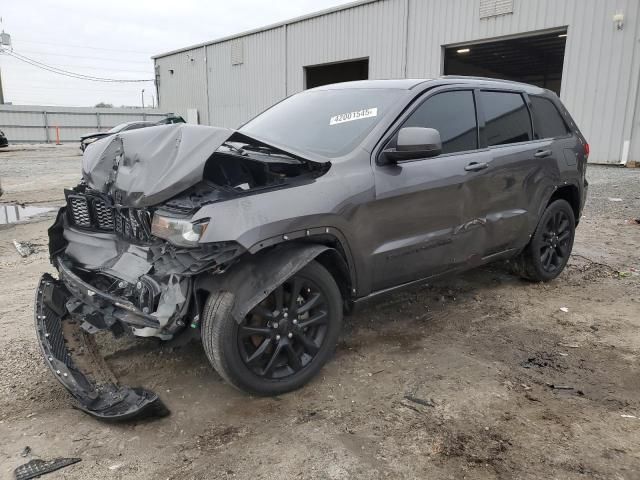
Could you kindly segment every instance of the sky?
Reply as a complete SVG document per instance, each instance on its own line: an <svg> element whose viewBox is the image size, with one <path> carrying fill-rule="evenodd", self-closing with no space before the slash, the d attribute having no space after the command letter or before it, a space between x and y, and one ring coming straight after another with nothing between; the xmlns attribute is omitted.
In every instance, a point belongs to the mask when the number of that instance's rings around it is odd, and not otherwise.
<svg viewBox="0 0 640 480"><path fill-rule="evenodd" d="M218 0L110 0L106 1L84 0L0 0L1 29L11 35L13 52L46 65L72 72L100 78L153 80L153 63L150 56L248 30L349 2L352 0L234 0L225 2ZM96 82L63 76L33 66L5 53L0 55L0 70L5 101L18 105L93 106L100 102L121 106L141 106L143 88L145 105L151 107L155 90L153 82L123 83Z"/></svg>

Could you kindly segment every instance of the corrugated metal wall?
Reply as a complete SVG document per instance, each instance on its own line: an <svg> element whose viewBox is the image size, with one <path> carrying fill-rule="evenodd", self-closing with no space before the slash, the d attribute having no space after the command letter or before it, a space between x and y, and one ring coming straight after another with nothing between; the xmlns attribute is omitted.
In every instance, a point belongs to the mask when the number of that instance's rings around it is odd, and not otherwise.
<svg viewBox="0 0 640 480"><path fill-rule="evenodd" d="M369 78L403 78L404 72L407 4L407 0L387 0L359 6L295 23L287 27L287 59L288 79L287 91L290 95L304 89L304 66L362 58L369 58Z"/></svg>
<svg viewBox="0 0 640 480"><path fill-rule="evenodd" d="M285 83L286 64L285 59L285 27L280 27L237 39L223 42L209 47L207 53L209 72L209 92L211 121L210 125L236 127L286 96ZM232 66L232 52L234 48L241 57L241 63Z"/></svg>
<svg viewBox="0 0 640 480"><path fill-rule="evenodd" d="M154 109L91 108L5 105L0 105L0 128L6 135L10 143L35 143L54 142L56 138L56 127L60 127L60 140L64 142L77 142L82 134L107 130L120 123L141 120L159 120L167 116Z"/></svg>
<svg viewBox="0 0 640 480"><path fill-rule="evenodd" d="M156 59L155 63L159 102L163 110L170 111L187 119L187 109L198 109L199 124L209 124L207 90L207 57L206 53L207 47L195 49Z"/></svg>
<svg viewBox="0 0 640 480"><path fill-rule="evenodd" d="M379 0L353 6L314 17L297 20L260 32L207 45L208 81L202 79L202 72L183 62L181 72L176 68L173 81L165 79L167 60L202 51L204 47L159 58L155 61L160 67L160 106L181 112L191 105L207 110L207 85L211 118L209 124L236 127L276 101L304 89L304 66L369 57L369 78L438 77L443 72L443 46L515 36L557 28L568 27L561 97L592 145L591 161L602 163L620 163L624 141L630 141L630 160L640 161L640 114L636 114L636 104L640 107L638 84L640 76L640 54L637 40L640 35L640 2L636 0L513 0L513 13L480 19L480 0ZM242 42L243 63L232 65L231 48ZM624 29L618 30L613 20L615 13L624 13Z"/></svg>

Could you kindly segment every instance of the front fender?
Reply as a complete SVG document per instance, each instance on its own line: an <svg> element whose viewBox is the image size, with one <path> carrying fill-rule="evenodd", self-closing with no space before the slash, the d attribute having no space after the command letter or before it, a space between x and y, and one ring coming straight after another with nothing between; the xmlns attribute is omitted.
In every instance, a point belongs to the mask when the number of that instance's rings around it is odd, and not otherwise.
<svg viewBox="0 0 640 480"><path fill-rule="evenodd" d="M209 293L224 291L232 293L234 297L234 302L231 314L239 324L250 311L276 289L282 283L321 254L332 248L319 244L289 243L252 255L247 255L238 263L222 274L204 274L196 279L196 291L203 290Z"/></svg>

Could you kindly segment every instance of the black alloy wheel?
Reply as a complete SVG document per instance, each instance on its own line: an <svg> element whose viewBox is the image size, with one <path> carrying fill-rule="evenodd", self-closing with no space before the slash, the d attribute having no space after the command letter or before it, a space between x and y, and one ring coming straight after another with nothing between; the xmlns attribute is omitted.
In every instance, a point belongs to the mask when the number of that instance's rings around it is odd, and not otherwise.
<svg viewBox="0 0 640 480"><path fill-rule="evenodd" d="M562 210L558 210L549 218L543 228L542 235L542 243L540 247L540 262L546 273L553 273L558 269L564 267L571 251L570 246L570 242L573 238L573 232L571 226L571 221L566 213Z"/></svg>
<svg viewBox="0 0 640 480"><path fill-rule="evenodd" d="M253 373L261 377L273 379L284 378L295 374L310 364L318 353L326 336L329 315L325 295L311 280L299 276L295 276L281 285L270 295L250 312L238 328L237 338L238 346L244 363Z"/></svg>
<svg viewBox="0 0 640 480"><path fill-rule="evenodd" d="M557 199L547 206L540 219L537 227L529 243L521 253L512 260L513 271L524 278L533 281L550 281L557 277L563 270L568 262L573 246L575 234L575 214L570 204L565 199Z"/></svg>
<svg viewBox="0 0 640 480"><path fill-rule="evenodd" d="M281 284L239 322L231 316L234 298L230 292L220 292L210 295L203 310L202 321L202 341L205 352L214 369L229 383L239 389L256 395L278 395L301 387L317 374L333 353L341 330L343 305L341 293L333 277L322 265L313 261Z"/></svg>

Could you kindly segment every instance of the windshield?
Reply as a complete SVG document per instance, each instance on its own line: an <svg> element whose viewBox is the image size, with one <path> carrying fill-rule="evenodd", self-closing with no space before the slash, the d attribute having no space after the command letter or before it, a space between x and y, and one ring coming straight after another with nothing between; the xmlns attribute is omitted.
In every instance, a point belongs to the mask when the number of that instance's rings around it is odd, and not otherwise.
<svg viewBox="0 0 640 480"><path fill-rule="evenodd" d="M240 132L254 136L266 142L270 141L277 145L287 146L299 151L309 151L326 157L333 158L344 155L352 151L371 131L387 113L392 105L402 95L402 90L392 89L344 89L311 91L292 96L275 105L240 128Z"/></svg>

